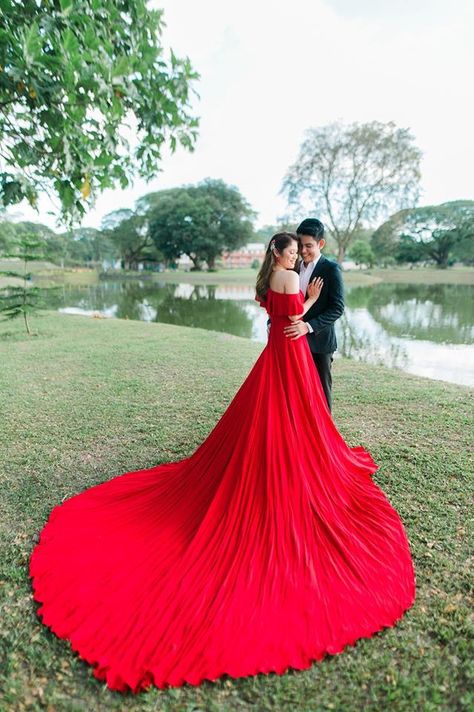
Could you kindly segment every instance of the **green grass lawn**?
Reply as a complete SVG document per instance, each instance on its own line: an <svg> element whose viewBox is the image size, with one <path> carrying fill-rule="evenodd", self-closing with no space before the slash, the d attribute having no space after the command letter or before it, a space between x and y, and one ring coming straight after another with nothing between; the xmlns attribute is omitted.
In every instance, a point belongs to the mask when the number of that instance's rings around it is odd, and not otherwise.
<svg viewBox="0 0 474 712"><path fill-rule="evenodd" d="M396 627L359 642L340 655L327 658L306 671L217 682L165 691L153 689L138 696L114 694L92 676L91 669L37 621L27 571L29 554L51 508L65 498L120 473L188 456L209 432L237 390L261 350L260 344L224 334L159 324L46 314L33 320L39 336L27 338L20 321L0 324L0 543L0 691L0 711L99 712L124 709L128 712L317 712L324 711L453 711L473 709L473 671L468 664L470 654L469 596L472 570L472 530L468 507L472 492L472 460L468 457L472 426L473 390L340 359L335 362L335 420L349 444L367 446L381 467L375 478L403 519L411 544L417 576L417 602Z"/></svg>

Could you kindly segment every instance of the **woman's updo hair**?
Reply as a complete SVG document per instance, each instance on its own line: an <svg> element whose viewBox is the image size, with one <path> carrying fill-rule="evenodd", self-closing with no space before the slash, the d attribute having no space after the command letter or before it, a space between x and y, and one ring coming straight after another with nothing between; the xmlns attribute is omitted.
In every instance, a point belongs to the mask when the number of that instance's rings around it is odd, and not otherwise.
<svg viewBox="0 0 474 712"><path fill-rule="evenodd" d="M259 299L264 301L269 287L270 277L272 273L276 258L277 253L281 254L285 248L289 246L293 241L298 243L297 235L287 232L282 232L273 235L268 244L263 263L258 274L256 284L256 294Z"/></svg>

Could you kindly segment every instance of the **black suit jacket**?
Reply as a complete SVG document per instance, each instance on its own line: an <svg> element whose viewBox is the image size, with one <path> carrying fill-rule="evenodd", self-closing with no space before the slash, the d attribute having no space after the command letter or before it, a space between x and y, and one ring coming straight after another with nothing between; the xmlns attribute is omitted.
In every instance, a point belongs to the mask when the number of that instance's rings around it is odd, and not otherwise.
<svg viewBox="0 0 474 712"><path fill-rule="evenodd" d="M321 293L317 301L304 316L303 320L311 325L314 333L308 334L307 338L311 351L315 353L333 353L337 348L337 344L334 323L344 313L344 292L341 268L337 263L321 255L311 275L310 282L317 277L322 277L324 281Z"/></svg>

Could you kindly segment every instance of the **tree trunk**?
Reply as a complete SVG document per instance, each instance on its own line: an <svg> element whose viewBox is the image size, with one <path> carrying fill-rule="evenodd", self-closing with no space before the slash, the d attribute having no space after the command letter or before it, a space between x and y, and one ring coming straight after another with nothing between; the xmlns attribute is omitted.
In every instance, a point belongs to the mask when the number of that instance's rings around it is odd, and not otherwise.
<svg viewBox="0 0 474 712"><path fill-rule="evenodd" d="M435 261L437 268L442 269L447 269L448 265L449 251L447 250L436 250L431 253L431 255Z"/></svg>
<svg viewBox="0 0 474 712"><path fill-rule="evenodd" d="M208 267L208 269L215 269L215 256L208 256L206 260Z"/></svg>
<svg viewBox="0 0 474 712"><path fill-rule="evenodd" d="M28 335L31 335L31 332L28 320L26 311L23 311L24 320L26 328Z"/></svg>
<svg viewBox="0 0 474 712"><path fill-rule="evenodd" d="M30 334L31 336L31 332L27 316L27 295L26 278L24 278L23 291L22 298L23 310L23 314L26 330L29 336ZM26 265L26 259L25 261L25 267Z"/></svg>
<svg viewBox="0 0 474 712"><path fill-rule="evenodd" d="M342 262L345 256L345 248L342 244L338 244L338 251L337 260L339 264L342 264Z"/></svg>

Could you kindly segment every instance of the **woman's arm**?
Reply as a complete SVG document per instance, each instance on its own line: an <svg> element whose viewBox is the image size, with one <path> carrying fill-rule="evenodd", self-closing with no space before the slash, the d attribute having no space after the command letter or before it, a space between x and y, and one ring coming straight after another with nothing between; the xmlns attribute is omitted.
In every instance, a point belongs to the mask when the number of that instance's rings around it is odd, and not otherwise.
<svg viewBox="0 0 474 712"><path fill-rule="evenodd" d="M293 315L288 317L291 322L295 322L300 320L308 310L312 307L319 297L323 286L323 279L320 277L314 279L308 286L308 299L304 302L304 306L302 314L297 315Z"/></svg>

